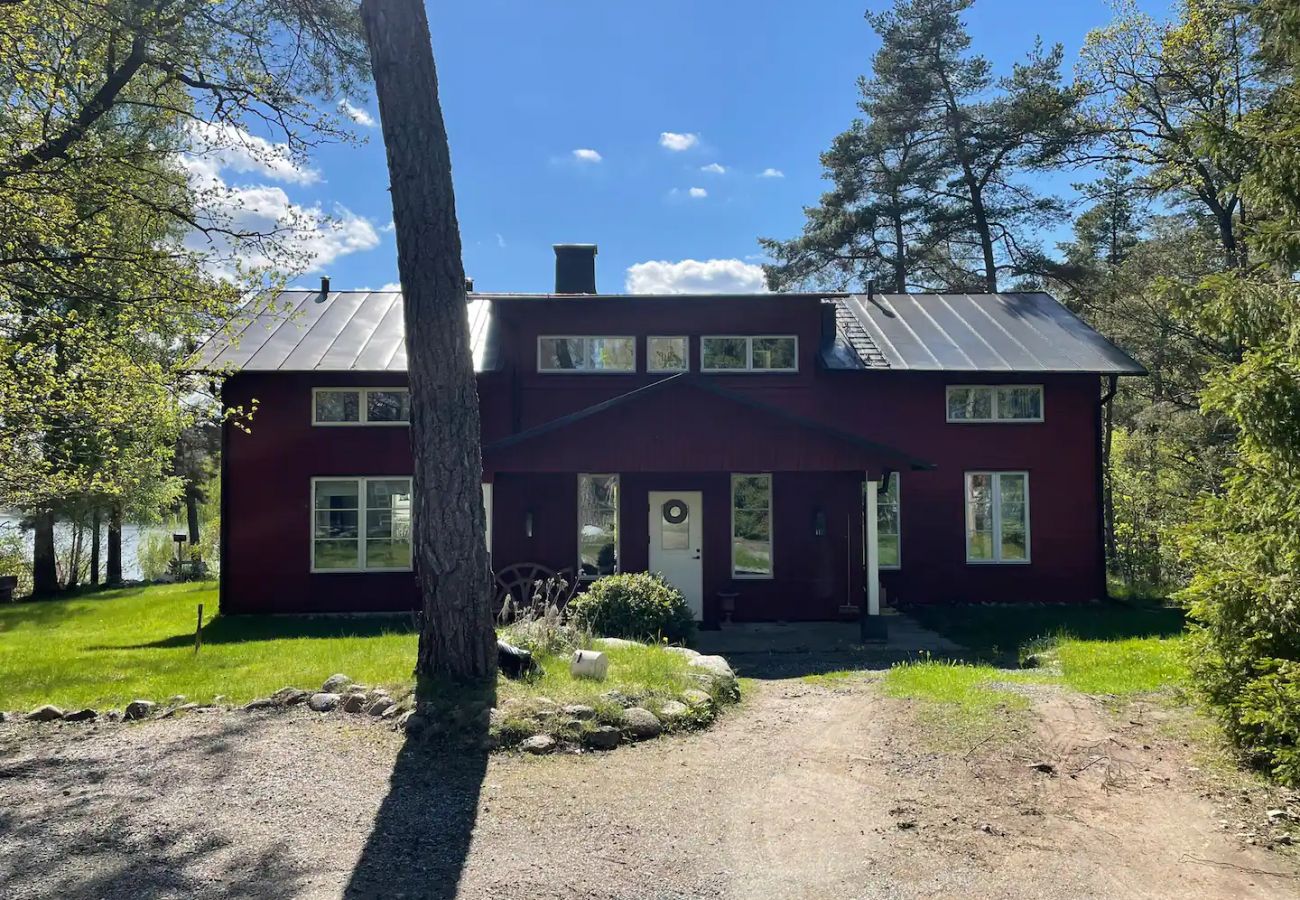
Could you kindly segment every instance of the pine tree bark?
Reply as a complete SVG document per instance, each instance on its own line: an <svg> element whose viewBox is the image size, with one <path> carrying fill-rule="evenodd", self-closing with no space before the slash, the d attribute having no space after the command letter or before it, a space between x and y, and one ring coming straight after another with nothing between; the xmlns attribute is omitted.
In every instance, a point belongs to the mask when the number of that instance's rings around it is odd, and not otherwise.
<svg viewBox="0 0 1300 900"><path fill-rule="evenodd" d="M187 483L184 495L184 500L187 522L188 539L191 551L196 549L200 541L199 500L199 492L197 486L192 483Z"/></svg>
<svg viewBox="0 0 1300 900"><path fill-rule="evenodd" d="M122 515L120 507L115 505L111 508L107 533L106 585L112 586L121 584L123 580L122 573Z"/></svg>
<svg viewBox="0 0 1300 900"><path fill-rule="evenodd" d="M491 605L492 578L486 545L481 488L482 469L478 399L469 338L465 282L451 173L450 152L437 91L437 79L427 19L422 0L362 0L361 13L370 52L388 164L404 308L411 407L410 435L414 460L413 507L414 559L423 612L416 670L418 676L446 676L467 682L495 677L496 644Z"/></svg>
<svg viewBox="0 0 1300 900"><path fill-rule="evenodd" d="M35 515L33 526L34 539L33 560L33 597L51 597L59 591L54 535L55 525L55 514L51 511L43 511Z"/></svg>

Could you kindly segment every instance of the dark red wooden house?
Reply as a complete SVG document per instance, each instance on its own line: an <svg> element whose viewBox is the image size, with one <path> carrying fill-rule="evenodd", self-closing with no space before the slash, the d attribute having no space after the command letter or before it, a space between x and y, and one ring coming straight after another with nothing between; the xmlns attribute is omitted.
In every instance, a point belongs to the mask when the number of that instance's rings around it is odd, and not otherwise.
<svg viewBox="0 0 1300 900"><path fill-rule="evenodd" d="M1100 414L1118 376L1143 374L1143 368L1046 294L948 295L761 294L644 296L595 294L595 247L557 246L557 292L536 295L472 293L469 312L482 416L484 494L494 568L532 562L585 579L616 571L658 570L680 588L705 625L720 621L725 597L736 621L834 619L887 599L921 603L996 601L1083 602L1106 594L1101 519ZM205 366L227 372L222 396L229 407L259 401L251 432L226 426L223 456L221 606L226 613L403 610L416 605L409 539L411 471L401 297L396 292L286 292L281 299L295 314L268 313L249 323L236 340L205 348Z"/></svg>

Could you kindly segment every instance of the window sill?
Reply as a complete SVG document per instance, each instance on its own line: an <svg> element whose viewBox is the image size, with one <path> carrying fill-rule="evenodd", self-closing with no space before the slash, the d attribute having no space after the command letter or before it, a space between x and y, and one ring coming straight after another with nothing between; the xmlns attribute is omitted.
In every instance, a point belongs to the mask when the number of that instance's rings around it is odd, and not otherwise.
<svg viewBox="0 0 1300 900"><path fill-rule="evenodd" d="M310 569L309 574L319 574L323 575L336 574L391 574L414 573L413 566L403 568L348 568Z"/></svg>
<svg viewBox="0 0 1300 900"><path fill-rule="evenodd" d="M967 559L965 564L975 566L1026 566L1031 564L1031 560L1027 559L1021 560L979 560Z"/></svg>

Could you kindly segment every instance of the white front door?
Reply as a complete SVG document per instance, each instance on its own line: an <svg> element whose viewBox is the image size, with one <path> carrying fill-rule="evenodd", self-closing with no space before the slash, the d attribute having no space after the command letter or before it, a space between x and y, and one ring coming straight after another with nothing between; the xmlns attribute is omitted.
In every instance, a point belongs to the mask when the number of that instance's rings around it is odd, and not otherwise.
<svg viewBox="0 0 1300 900"><path fill-rule="evenodd" d="M672 492L650 491L649 496L649 530L650 540L649 567L651 571L659 573L683 594L697 621L703 617L702 520L702 493L697 491Z"/></svg>

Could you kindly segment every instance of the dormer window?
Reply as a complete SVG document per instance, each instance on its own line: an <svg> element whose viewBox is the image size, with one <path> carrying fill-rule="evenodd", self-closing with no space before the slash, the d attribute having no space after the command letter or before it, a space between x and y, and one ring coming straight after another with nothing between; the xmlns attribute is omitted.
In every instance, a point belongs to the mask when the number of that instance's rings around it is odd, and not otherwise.
<svg viewBox="0 0 1300 900"><path fill-rule="evenodd" d="M684 336L652 336L647 338L647 372L654 373L682 372L689 370L688 339Z"/></svg>
<svg viewBox="0 0 1300 900"><path fill-rule="evenodd" d="M798 368L797 337L793 335L761 336L705 336L701 338L701 371L718 373L735 372L796 372Z"/></svg>
<svg viewBox="0 0 1300 900"><path fill-rule="evenodd" d="M636 339L629 336L538 336L538 371L546 373L565 372L571 373L604 372L636 372Z"/></svg>

